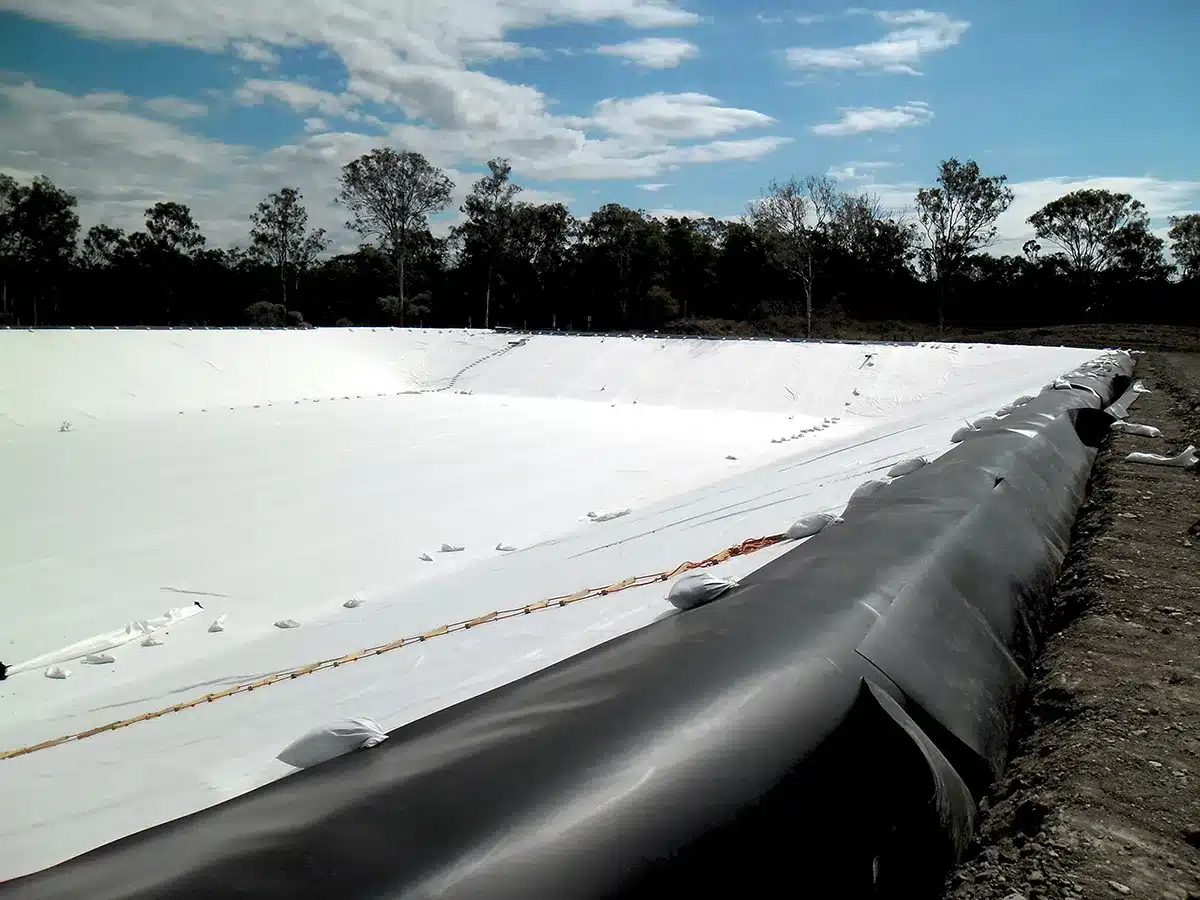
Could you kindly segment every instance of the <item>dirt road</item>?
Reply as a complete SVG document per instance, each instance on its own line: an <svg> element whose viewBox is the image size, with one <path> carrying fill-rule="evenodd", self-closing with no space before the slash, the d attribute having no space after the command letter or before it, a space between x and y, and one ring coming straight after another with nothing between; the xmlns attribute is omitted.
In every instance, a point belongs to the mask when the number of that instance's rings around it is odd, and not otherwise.
<svg viewBox="0 0 1200 900"><path fill-rule="evenodd" d="M1200 474L1124 461L1131 450L1173 454L1200 439L1200 354L1154 353L1140 357L1136 375L1152 390L1136 403L1129 420L1160 427L1162 439L1114 435L1099 457L1053 605L1047 649L1036 670L1029 708L1018 729L1011 768L984 804L977 841L968 860L950 875L947 900L1033 900L1128 897L1161 900L1200 900Z"/></svg>

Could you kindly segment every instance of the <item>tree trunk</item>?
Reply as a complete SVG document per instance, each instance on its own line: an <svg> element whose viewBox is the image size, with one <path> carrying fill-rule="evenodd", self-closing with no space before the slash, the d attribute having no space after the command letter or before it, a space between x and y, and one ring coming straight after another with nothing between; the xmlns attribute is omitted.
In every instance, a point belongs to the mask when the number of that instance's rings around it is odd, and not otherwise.
<svg viewBox="0 0 1200 900"><path fill-rule="evenodd" d="M397 266L399 301L399 323L402 328L405 320L406 303L405 290L405 243L402 239L397 248Z"/></svg>
<svg viewBox="0 0 1200 900"><path fill-rule="evenodd" d="M282 303L286 315L286 313L288 304L286 266L281 261L280 268L281 289L282 297Z"/></svg>
<svg viewBox="0 0 1200 900"><path fill-rule="evenodd" d="M492 263L489 262L487 273L487 280L485 292L485 311L484 330L490 328L490 292L492 277Z"/></svg>
<svg viewBox="0 0 1200 900"><path fill-rule="evenodd" d="M811 279L805 283L806 305L806 339L812 339L812 294Z"/></svg>
<svg viewBox="0 0 1200 900"><path fill-rule="evenodd" d="M947 291L946 278L939 272L938 285L937 313L938 319L938 332L940 337L944 332L944 324L945 326L944 311Z"/></svg>

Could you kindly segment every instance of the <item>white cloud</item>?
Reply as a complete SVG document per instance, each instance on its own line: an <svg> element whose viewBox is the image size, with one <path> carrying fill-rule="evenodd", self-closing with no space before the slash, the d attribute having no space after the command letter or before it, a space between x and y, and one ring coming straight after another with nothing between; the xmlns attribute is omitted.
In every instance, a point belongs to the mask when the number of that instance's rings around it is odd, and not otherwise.
<svg viewBox="0 0 1200 900"><path fill-rule="evenodd" d="M90 108L101 108L122 109L130 106L130 98L126 94L110 91L95 91L83 95L80 99L81 104Z"/></svg>
<svg viewBox="0 0 1200 900"><path fill-rule="evenodd" d="M79 198L84 227L104 221L129 229L141 227L143 211L156 201L170 199L188 203L215 247L245 240L248 215L257 199L286 185L303 191L314 225L329 229L337 247L352 243L341 227L345 217L333 205L339 167L382 143L422 151L456 180L461 194L478 175L464 174L454 167L466 161L472 169L491 156L509 156L519 178L595 180L617 178L651 180L677 167L732 160L756 160L784 146L786 139L774 136L740 139L727 136L741 127L769 119L751 111L724 108L704 95L612 101L599 107L599 119L616 132L590 136L602 126L589 117L581 127L544 113L537 102L527 121L499 122L493 130L437 129L418 124L375 122L380 133L328 130L328 121L313 115L304 122L310 133L266 151L187 134L172 122L140 115L132 98L111 92L77 96L29 84L0 83L0 169L24 180L43 173ZM259 84L257 94L289 97L297 106L321 106L322 94L288 93L297 86L266 91ZM542 193L529 190L522 197L535 201Z"/></svg>
<svg viewBox="0 0 1200 900"><path fill-rule="evenodd" d="M191 205L214 245L245 237L246 216L259 197L288 184L304 192L314 223L338 235L343 217L332 205L339 166L383 143L417 150L468 187L474 177L460 173L498 155L510 158L519 179L632 179L652 183L679 167L726 161L761 159L789 142L776 134L739 138L740 131L772 124L773 118L757 111L726 106L705 94L664 94L607 100L581 115L562 115L543 91L469 68L471 60L519 58L533 52L507 39L512 32L546 25L616 23L639 29L679 28L701 21L677 0L334 0L251 3L241 0L73 0L69 3L3 0L5 8L72 27L90 36L191 47L257 64L277 65L281 48L312 49L345 67L345 87L340 93L278 78L250 78L235 93L240 103L281 102L302 116L306 132L290 143L266 150L197 137L170 122L138 113L137 100L109 92L78 96L29 85L0 85L0 168L17 174L42 172L79 196L84 224L105 221L136 228L144 208L159 199L176 199Z"/></svg>
<svg viewBox="0 0 1200 900"><path fill-rule="evenodd" d="M657 93L631 99L605 99L596 104L592 116L583 120L576 120L579 124L595 126L610 134L632 139L651 140L677 140L713 138L747 128L772 124L775 120L768 115L752 110L721 106L715 97L697 93L666 94Z"/></svg>
<svg viewBox="0 0 1200 900"><path fill-rule="evenodd" d="M667 183L642 183L637 186L641 189L650 192L656 192L671 185Z"/></svg>
<svg viewBox="0 0 1200 900"><path fill-rule="evenodd" d="M244 60L261 64L265 66L275 66L281 61L277 53L261 43L253 41L233 41L231 45L234 54Z"/></svg>
<svg viewBox="0 0 1200 900"><path fill-rule="evenodd" d="M1144 203L1152 225L1164 229L1168 217L1200 210L1200 181L1167 180L1151 177L1094 176L1082 178L1056 177L1012 183L1014 201L997 223L1000 239L996 253L1019 253L1021 244L1034 236L1033 229L1025 222L1028 217L1050 201L1077 190L1094 189L1130 194Z"/></svg>
<svg viewBox="0 0 1200 900"><path fill-rule="evenodd" d="M701 18L672 0L457 0L453 3L424 0L297 0L291 3L232 0L124 0L119 5L109 0L72 0L68 3L46 3L41 0L5 0L5 7L33 18L75 27L88 34L111 39L149 41L221 52L231 45L239 56L265 62L274 56L269 46L326 46L344 59L357 43L387 50L395 63L461 61L466 50L485 42L503 42L506 31L557 23L591 24L618 21L636 28L672 28L697 24Z"/></svg>
<svg viewBox="0 0 1200 900"><path fill-rule="evenodd" d="M272 97L298 111L365 122L411 141L445 165L506 154L531 169L568 175L585 169L641 177L657 172L672 149L670 141L635 140L626 133L595 139L574 119L552 114L546 97L535 87L512 83L467 67L472 58L509 58L529 51L505 39L508 32L553 24L619 23L642 29L690 26L701 20L675 0L457 0L453 3L420 0L297 0L293 3L248 3L243 0L122 0L78 0L50 5L36 0L4 0L6 6L30 16L71 26L93 36L179 45L273 63L277 47L315 48L342 63L346 71L346 92L335 94L290 81L251 79L236 93L240 102L254 104ZM744 146L713 147L699 155L761 153L762 142ZM377 103L379 118L353 118L356 103Z"/></svg>
<svg viewBox="0 0 1200 900"><path fill-rule="evenodd" d="M184 134L175 124L144 117L114 104L96 106L76 97L30 84L0 84L0 170L24 169L31 176L29 161L22 167L19 160L31 160L39 172L78 197L84 226L107 221L127 228L140 226L143 210L160 200L173 199L189 202L204 218L206 227L212 234L234 215L231 198L243 202L272 187L270 175L247 166L249 150ZM243 234L245 210L237 231Z"/></svg>
<svg viewBox="0 0 1200 900"><path fill-rule="evenodd" d="M794 21L802 26L806 26L823 23L830 17L822 14L801 14L794 17Z"/></svg>
<svg viewBox="0 0 1200 900"><path fill-rule="evenodd" d="M677 38L650 37L612 45L597 46L595 52L604 55L616 56L646 68L657 69L673 68L679 66L684 60L696 57L698 53L698 46L688 41Z"/></svg>
<svg viewBox="0 0 1200 900"><path fill-rule="evenodd" d="M511 60L522 58L534 58L543 59L547 58L547 54L539 48L502 40L486 40L467 45L463 56L466 61Z"/></svg>
<svg viewBox="0 0 1200 900"><path fill-rule="evenodd" d="M924 125L934 118L934 114L925 102L911 101L902 105L888 108L861 107L840 109L841 117L837 122L819 124L812 127L813 133L822 136L843 136L878 131L892 131L905 127Z"/></svg>
<svg viewBox="0 0 1200 900"><path fill-rule="evenodd" d="M250 106L261 104L264 99L273 99L285 104L298 112L316 109L328 115L340 115L356 102L355 98L335 94L298 82L275 80L251 79L238 89L235 96L240 103Z"/></svg>
<svg viewBox="0 0 1200 900"><path fill-rule="evenodd" d="M995 255L1020 254L1022 245L1034 235L1034 230L1025 222L1028 217L1047 203L1070 192L1083 189L1098 189L1130 194L1145 204L1153 228L1159 232L1166 226L1167 217L1200 211L1200 181L1162 179L1150 176L1091 176L1087 177L1055 177L1009 183L1014 195L1013 203L997 221L997 242L987 251ZM916 191L932 185L933 178L926 184L913 182L860 184L854 187L877 195L885 207L900 212L914 213Z"/></svg>
<svg viewBox="0 0 1200 900"><path fill-rule="evenodd" d="M952 18L945 13L920 10L900 12L881 11L873 13L874 18L889 29L881 39L869 43L829 48L793 47L786 51L787 62L794 68L811 70L878 71L915 75L919 74L918 66L926 56L942 51L957 44L969 26L968 21Z"/></svg>
<svg viewBox="0 0 1200 900"><path fill-rule="evenodd" d="M889 167L892 163L885 161L853 161L830 167L827 171L827 175L839 181L858 181L872 178L872 172Z"/></svg>
<svg viewBox="0 0 1200 900"><path fill-rule="evenodd" d="M147 100L142 103L148 110L169 118L182 119L200 117L206 115L209 108L204 104L176 97L166 96Z"/></svg>
<svg viewBox="0 0 1200 900"><path fill-rule="evenodd" d="M741 214L725 215L716 215L710 212L688 209L664 208L646 211L646 215L657 219L664 220L671 218L698 220L706 219L711 217L720 221L733 221L741 218Z"/></svg>

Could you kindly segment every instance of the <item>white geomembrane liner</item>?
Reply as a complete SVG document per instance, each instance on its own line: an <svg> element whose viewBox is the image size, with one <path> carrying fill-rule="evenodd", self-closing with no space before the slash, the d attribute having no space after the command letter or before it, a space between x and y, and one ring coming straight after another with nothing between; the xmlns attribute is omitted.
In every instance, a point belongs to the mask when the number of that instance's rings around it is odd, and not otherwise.
<svg viewBox="0 0 1200 900"><path fill-rule="evenodd" d="M0 752L162 709L268 676L488 613L672 568L845 504L856 487L905 461L944 453L955 430L1078 368L1101 351L937 343L910 346L640 338L538 336L500 355L512 336L479 332L355 328L305 331L0 331L0 660L13 666L0 688ZM296 770L277 759L280 749L323 722L367 716L385 732L656 621L665 609L661 585L623 591L476 627L0 763L0 880L31 872L134 832L224 801ZM796 546L789 541L703 570L714 578L737 580ZM182 593L200 602L183 616L160 616ZM83 657L106 652L116 663L84 666ZM70 663L72 678L42 677ZM226 615L236 627L209 633ZM162 646L139 646L152 633ZM355 595L371 602L346 609Z"/></svg>

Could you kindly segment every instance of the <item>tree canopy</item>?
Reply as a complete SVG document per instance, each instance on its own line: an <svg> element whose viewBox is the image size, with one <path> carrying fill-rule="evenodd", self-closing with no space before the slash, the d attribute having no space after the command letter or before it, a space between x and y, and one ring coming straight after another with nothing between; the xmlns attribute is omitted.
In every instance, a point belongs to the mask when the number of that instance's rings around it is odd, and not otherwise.
<svg viewBox="0 0 1200 900"><path fill-rule="evenodd" d="M1200 212L1169 219L1168 246L1135 196L1088 188L1055 198L1027 218L1036 235L1018 248L997 243L998 221L1014 199L1004 174L984 174L974 161L945 160L937 167L935 184L916 191L914 218L819 174L774 180L740 219L654 214L610 201L577 218L565 204L527 202L509 160L493 158L461 202L457 223L435 218L451 205L452 179L418 153L384 147L344 165L337 185L348 228L364 241L331 247L323 229L313 229L299 187L282 187L247 208L245 238L232 247L214 248L186 203L167 200L147 208L141 229L129 232L103 221L81 233L75 197L42 177L25 184L0 172L0 325L428 325L590 330L761 331L837 338L858 322L875 323L874 333L928 324L996 328L1097 321L1196 322L1200 289Z"/></svg>

